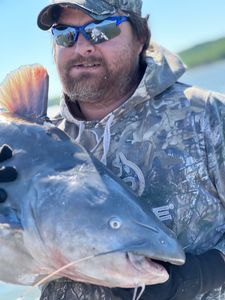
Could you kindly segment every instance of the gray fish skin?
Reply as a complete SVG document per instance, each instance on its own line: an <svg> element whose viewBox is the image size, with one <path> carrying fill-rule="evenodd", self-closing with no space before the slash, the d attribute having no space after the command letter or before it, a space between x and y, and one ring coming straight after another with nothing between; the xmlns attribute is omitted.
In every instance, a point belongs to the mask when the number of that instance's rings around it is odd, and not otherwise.
<svg viewBox="0 0 225 300"><path fill-rule="evenodd" d="M72 262L78 261L50 279L65 276L77 281L86 282L111 287L132 287L163 282L169 278L166 271L161 265L151 261L150 259L165 261L179 265L184 263L185 257L183 250L170 230L159 221L154 214L148 214L143 210L134 194L102 164L89 154L80 146L72 142L67 135L58 128L47 125L43 126L18 118L15 114L5 113L0 115L0 145L9 144L13 149L15 155L4 165L13 165L19 170L19 178L14 182L0 185L7 190L9 196L6 202L0 205L0 280L7 282L25 285L31 285L37 282L43 277ZM97 256L81 261L84 257Z"/></svg>
<svg viewBox="0 0 225 300"><path fill-rule="evenodd" d="M73 144L67 136L57 128L51 128L16 121L7 123L7 119L0 121L0 144L10 144L14 150L15 156L6 164L15 166L19 171L19 179L13 183L2 185L8 190L9 198L0 208L2 225L0 238L1 242L0 280L22 284L30 284L37 280L38 276L48 274L68 263L84 257L112 251L117 251L111 254L100 256L82 263L77 264L60 274L77 280L110 286L132 286L138 283L151 281L147 261L142 261L146 269L138 271L133 270L125 253L129 252L181 265L184 261L184 255L182 250L171 233L154 215L147 215L138 204L137 200L131 192L100 163L88 155L84 149L77 145ZM164 270L152 270L153 276L164 279L166 275ZM117 229L110 226L114 220L122 226ZM127 272L130 266L131 274Z"/></svg>

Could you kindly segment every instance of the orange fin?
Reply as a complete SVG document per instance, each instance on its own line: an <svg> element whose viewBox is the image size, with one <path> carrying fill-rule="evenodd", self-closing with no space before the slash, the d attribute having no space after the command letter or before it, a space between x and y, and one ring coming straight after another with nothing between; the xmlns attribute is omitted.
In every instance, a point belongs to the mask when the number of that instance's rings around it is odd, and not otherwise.
<svg viewBox="0 0 225 300"><path fill-rule="evenodd" d="M35 119L39 119L45 117L47 113L48 93L48 74L45 68L37 64L29 65L23 66L7 75L5 79L0 86L0 106L7 110L9 112L17 115L24 118Z"/></svg>

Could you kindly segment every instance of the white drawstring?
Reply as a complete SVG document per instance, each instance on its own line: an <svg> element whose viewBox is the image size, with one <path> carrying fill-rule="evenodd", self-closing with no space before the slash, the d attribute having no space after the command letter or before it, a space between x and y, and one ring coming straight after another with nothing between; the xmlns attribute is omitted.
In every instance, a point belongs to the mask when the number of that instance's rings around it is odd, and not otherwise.
<svg viewBox="0 0 225 300"><path fill-rule="evenodd" d="M76 143L80 143L81 136L85 128L84 122L82 120L79 124L79 130L77 138L75 140Z"/></svg>
<svg viewBox="0 0 225 300"><path fill-rule="evenodd" d="M103 155L101 159L101 161L105 166L107 163L107 155L110 147L111 137L111 133L110 131L111 127L114 117L114 116L112 113L107 121L104 132L103 137Z"/></svg>
<svg viewBox="0 0 225 300"><path fill-rule="evenodd" d="M96 145L89 151L92 153L94 153L97 148L100 144L102 139L102 137L100 138L99 139L97 133L93 130L91 130L91 131L95 137L96 141Z"/></svg>
<svg viewBox="0 0 225 300"><path fill-rule="evenodd" d="M111 114L106 123L103 135L103 153L102 157L100 160L105 166L107 163L107 155L109 151L111 140L111 131L110 131L114 116L115 115ZM77 137L75 140L75 142L80 143L81 137L82 134L85 128L85 125L83 121L82 120L79 124L79 132ZM97 133L93 131L92 132L94 133L96 140L96 144L93 149L90 150L91 154L92 152L93 154L99 145L102 139L102 138L98 139Z"/></svg>

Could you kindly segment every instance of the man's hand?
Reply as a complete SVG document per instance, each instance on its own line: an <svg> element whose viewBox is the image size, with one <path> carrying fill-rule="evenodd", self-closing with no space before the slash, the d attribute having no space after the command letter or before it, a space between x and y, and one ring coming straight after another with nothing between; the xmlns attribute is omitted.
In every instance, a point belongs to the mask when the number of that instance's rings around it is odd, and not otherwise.
<svg viewBox="0 0 225 300"><path fill-rule="evenodd" d="M200 255L186 254L186 263L182 266L176 266L168 264L166 268L170 276L168 281L162 284L147 286L140 300L190 300L195 298L199 294L209 291L222 285L225 281L225 262L223 256L220 251L214 249ZM133 289L118 289L113 289L113 294L119 298L125 300L132 299Z"/></svg>
<svg viewBox="0 0 225 300"><path fill-rule="evenodd" d="M13 167L7 167L1 166L0 169L0 184L2 181L2 183L14 181L17 177L17 172L15 168ZM0 149L0 163L12 157L12 149L7 145L3 145ZM7 198L7 194L5 190L1 188L0 189L0 203L5 201Z"/></svg>

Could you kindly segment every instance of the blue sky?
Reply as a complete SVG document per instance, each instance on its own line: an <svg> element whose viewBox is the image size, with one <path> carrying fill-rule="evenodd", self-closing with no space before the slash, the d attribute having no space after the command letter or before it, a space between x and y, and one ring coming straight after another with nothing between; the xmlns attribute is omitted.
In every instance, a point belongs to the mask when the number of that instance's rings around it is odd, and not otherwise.
<svg viewBox="0 0 225 300"><path fill-rule="evenodd" d="M0 24L0 81L3 80L6 74L22 65L27 64L39 63L45 66L48 70L50 77L50 96L58 95L60 90L52 55L50 37L48 32L41 31L36 25L36 18L39 12L44 6L48 4L48 0L0 0L0 9L1 13ZM225 0L143 0L143 15L150 14L150 23L152 30L152 35L154 40L171 50L176 52L201 42L218 38L225 35L225 19L224 15L225 9Z"/></svg>

